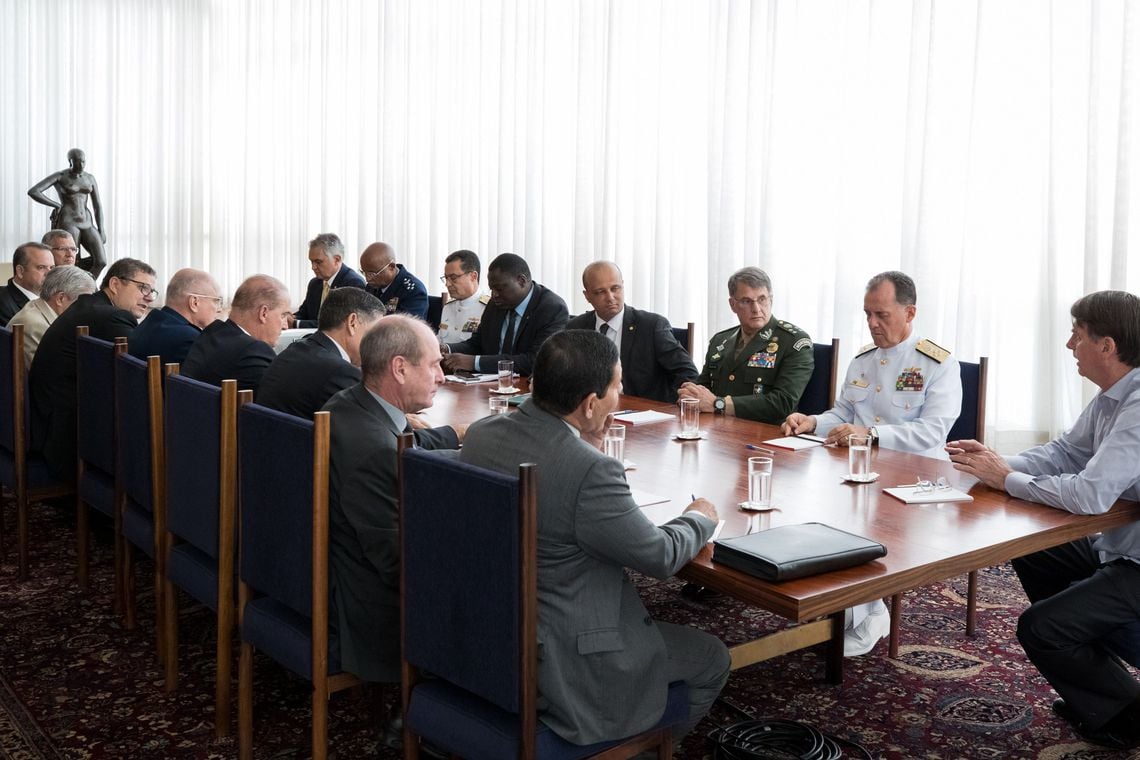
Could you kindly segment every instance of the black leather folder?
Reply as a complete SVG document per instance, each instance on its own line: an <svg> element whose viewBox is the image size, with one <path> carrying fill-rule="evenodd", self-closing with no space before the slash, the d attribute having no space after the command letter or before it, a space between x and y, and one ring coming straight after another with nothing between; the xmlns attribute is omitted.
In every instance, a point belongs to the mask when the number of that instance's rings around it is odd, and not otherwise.
<svg viewBox="0 0 1140 760"><path fill-rule="evenodd" d="M885 556L888 550L881 544L868 539L821 523L813 522L783 526L747 535L717 540L714 545L713 561L770 581L785 581L854 566Z"/></svg>

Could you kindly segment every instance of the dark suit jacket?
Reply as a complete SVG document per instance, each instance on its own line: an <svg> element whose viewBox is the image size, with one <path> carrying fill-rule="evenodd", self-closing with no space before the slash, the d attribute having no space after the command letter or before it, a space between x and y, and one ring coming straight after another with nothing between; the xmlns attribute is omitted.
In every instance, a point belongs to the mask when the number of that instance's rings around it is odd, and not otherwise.
<svg viewBox="0 0 1140 760"><path fill-rule="evenodd" d="M538 350L547 337L564 329L569 317L567 307L562 298L536 282L532 284L534 291L522 317L516 324L516 337L512 354L502 352L500 333L509 311L489 303L485 308L480 324L467 340L448 345L453 353L469 354L483 357L480 369L484 372L495 372L498 360L513 360L516 373L529 377Z"/></svg>
<svg viewBox="0 0 1140 760"><path fill-rule="evenodd" d="M201 333L201 329L192 324L173 308L165 307L150 313L132 334L128 349L130 354L144 361L151 355L160 355L163 364L170 363L182 363L190 350L191 346Z"/></svg>
<svg viewBox="0 0 1140 760"><path fill-rule="evenodd" d="M261 379L266 369L276 356L271 346L248 335L234 321L216 321L204 330L193 344L182 365L181 374L219 387L224 379L237 379L239 390L250 389L257 396Z"/></svg>
<svg viewBox="0 0 1140 760"><path fill-rule="evenodd" d="M14 284L13 278L9 278L7 285L0 289L0 327L7 326L8 322L29 300L27 296Z"/></svg>
<svg viewBox="0 0 1140 760"><path fill-rule="evenodd" d="M528 399L512 414L483 418L469 428L459 460L513 475L524 461L538 464L538 640L541 653L538 665L538 690L547 707L539 717L559 735L578 745L629 736L650 728L664 712L668 684L664 664L671 654L683 659L685 652L668 652L663 638L623 569L627 567L657 578L669 578L699 553L715 528L711 520L693 513L682 514L658 528L638 509L619 463L576 437L560 418L547 413Z"/></svg>
<svg viewBox="0 0 1140 760"><path fill-rule="evenodd" d="M318 331L290 345L274 359L262 377L258 393L258 403L309 420L335 393L361 382L361 371L342 357L332 339Z"/></svg>
<svg viewBox="0 0 1140 760"><path fill-rule="evenodd" d="M419 279L409 272L401 265L397 265L398 272L391 283L383 289L368 287L368 291L379 299L384 305L388 314L397 313L402 313L426 319L428 304L426 287Z"/></svg>
<svg viewBox="0 0 1140 760"><path fill-rule="evenodd" d="M342 668L368 681L399 681L399 575L396 438L403 431L361 383L335 394L322 409L331 413L329 528L330 618L338 628ZM455 432L449 427L415 431L418 447L429 449L455 448L459 445Z"/></svg>
<svg viewBox="0 0 1140 760"><path fill-rule="evenodd" d="M308 284L305 298L301 306L294 314L297 321L296 327L309 328L317 327L324 279L313 277ZM356 271L343 264L336 274L330 284L330 291L342 287L354 287L366 290L366 283L363 277Z"/></svg>
<svg viewBox="0 0 1140 760"><path fill-rule="evenodd" d="M110 341L118 337L130 336L138 323L131 313L113 305L102 290L95 293L82 295L54 321L44 334L31 366L29 378L33 449L41 452L59 478L69 482L75 479L77 426L76 415L77 398L76 377L76 326L88 325L90 336Z"/></svg>
<svg viewBox="0 0 1140 760"><path fill-rule="evenodd" d="M683 382L696 380L699 374L686 350L677 341L666 318L655 313L638 310L626 305L623 313L620 355L622 370L623 393L665 402L677 401L677 389ZM596 330L596 312L591 310L569 321L565 329Z"/></svg>

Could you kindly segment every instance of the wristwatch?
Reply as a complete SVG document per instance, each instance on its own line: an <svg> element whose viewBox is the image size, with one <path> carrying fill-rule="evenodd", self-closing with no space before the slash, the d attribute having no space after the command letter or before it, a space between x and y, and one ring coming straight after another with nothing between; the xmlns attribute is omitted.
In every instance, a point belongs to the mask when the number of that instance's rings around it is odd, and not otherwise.
<svg viewBox="0 0 1140 760"><path fill-rule="evenodd" d="M725 399L722 397L718 397L714 399L713 405L714 413L718 415L722 415L725 413L726 405Z"/></svg>

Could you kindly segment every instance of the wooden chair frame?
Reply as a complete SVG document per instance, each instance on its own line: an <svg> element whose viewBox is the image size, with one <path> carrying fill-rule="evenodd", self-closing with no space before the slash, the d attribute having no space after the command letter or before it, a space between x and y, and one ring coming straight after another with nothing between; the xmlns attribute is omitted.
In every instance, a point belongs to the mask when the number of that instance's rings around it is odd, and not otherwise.
<svg viewBox="0 0 1140 760"><path fill-rule="evenodd" d="M7 380L12 383L14 408L10 410L0 410L0 413L11 414L13 422L14 495L16 503L17 533L17 580L22 583L29 577L29 517L30 503L34 500L67 496L74 493L74 489L66 483L40 488L30 488L28 482L27 422L25 411L27 391L27 376L23 346L24 325L11 325L7 328L11 334L13 351L11 359L12 375ZM5 555L4 520L0 511L0 553Z"/></svg>
<svg viewBox="0 0 1140 760"><path fill-rule="evenodd" d="M978 362L978 404L976 418L977 441L984 444L986 413L986 394L988 386L988 357L981 356ZM891 613L888 655L892 659L898 657L900 622L902 603L902 593L891 596ZM977 570L971 570L967 575L967 593L966 632L967 636L973 636L976 629L976 614Z"/></svg>

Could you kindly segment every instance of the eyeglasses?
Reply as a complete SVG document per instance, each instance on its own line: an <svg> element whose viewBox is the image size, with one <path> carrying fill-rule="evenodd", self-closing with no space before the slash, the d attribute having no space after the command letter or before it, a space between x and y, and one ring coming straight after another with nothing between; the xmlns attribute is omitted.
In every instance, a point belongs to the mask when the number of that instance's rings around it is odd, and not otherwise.
<svg viewBox="0 0 1140 760"><path fill-rule="evenodd" d="M366 279L370 279L382 273L392 267L396 266L395 262L392 262L374 271L366 270L362 268L359 271L364 275Z"/></svg>
<svg viewBox="0 0 1140 760"><path fill-rule="evenodd" d="M50 251L57 252L69 252L75 254L79 251L78 247L72 246L58 246L56 247L51 247Z"/></svg>
<svg viewBox="0 0 1140 760"><path fill-rule="evenodd" d="M217 296L213 296L195 293L188 293L188 295L214 302L216 308L221 309L224 302L222 297Z"/></svg>
<svg viewBox="0 0 1140 760"><path fill-rule="evenodd" d="M913 488L919 493L930 493L952 489L945 477L940 477L933 481L916 476L916 482L903 487Z"/></svg>
<svg viewBox="0 0 1140 760"><path fill-rule="evenodd" d="M472 272L462 272L464 273L456 274L444 275L439 278L442 283L449 284L447 283L453 284L461 278L465 276L474 273Z"/></svg>
<svg viewBox="0 0 1140 760"><path fill-rule="evenodd" d="M148 299L157 298L160 292L155 288L147 283L130 278L124 277L120 277L119 279L133 283L138 287L140 292L144 298Z"/></svg>
<svg viewBox="0 0 1140 760"><path fill-rule="evenodd" d="M758 299L744 298L732 298L733 302L738 306L748 309L758 306L765 309L771 302L770 298L767 296L762 296Z"/></svg>

